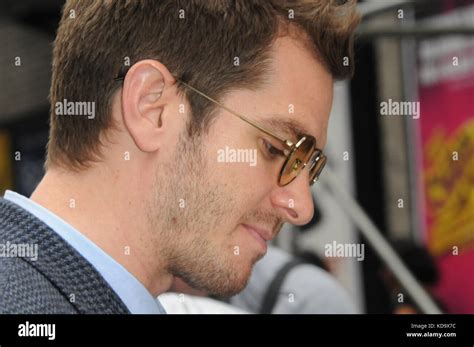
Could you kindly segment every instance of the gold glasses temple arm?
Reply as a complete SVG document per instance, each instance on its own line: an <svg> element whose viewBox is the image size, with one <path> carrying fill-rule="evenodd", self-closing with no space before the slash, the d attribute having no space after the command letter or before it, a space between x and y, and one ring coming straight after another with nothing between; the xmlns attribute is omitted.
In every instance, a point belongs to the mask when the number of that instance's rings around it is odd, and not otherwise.
<svg viewBox="0 0 474 347"><path fill-rule="evenodd" d="M224 109L233 115L238 117L249 124L255 127L266 134L275 138L282 142L286 145L290 147L293 145L291 141L287 140L268 130L263 127L252 120L234 111L200 91L186 83L178 79L177 80L178 82L184 85L188 88L199 94L208 100L215 104Z"/></svg>

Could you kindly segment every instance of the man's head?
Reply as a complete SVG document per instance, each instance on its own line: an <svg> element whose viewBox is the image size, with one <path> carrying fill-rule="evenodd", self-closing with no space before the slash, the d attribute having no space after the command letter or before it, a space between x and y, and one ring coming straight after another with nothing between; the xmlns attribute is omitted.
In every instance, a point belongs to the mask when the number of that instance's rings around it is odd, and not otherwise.
<svg viewBox="0 0 474 347"><path fill-rule="evenodd" d="M353 69L352 34L359 19L351 4L340 5L341 1L222 0L164 1L141 0L125 1L67 1L54 47L51 128L47 162L48 170L58 167L76 173L87 172L92 167L114 168L119 174L130 178L131 186L120 189L140 189L146 234L138 236L149 247L155 249L167 271L182 278L190 285L218 295L231 295L244 288L254 263L265 253L265 240L273 237L283 223L304 224L312 218L313 210L307 169L285 187L278 185L278 175L284 159L277 154L282 146L275 139L235 117L177 81L182 80L233 110L263 125L283 138L296 142L302 133L314 136L320 149L324 146L332 98L333 81L350 75ZM58 115L53 105L66 99L70 102L94 102L95 118ZM128 70L123 81L113 80L121 70Z"/></svg>

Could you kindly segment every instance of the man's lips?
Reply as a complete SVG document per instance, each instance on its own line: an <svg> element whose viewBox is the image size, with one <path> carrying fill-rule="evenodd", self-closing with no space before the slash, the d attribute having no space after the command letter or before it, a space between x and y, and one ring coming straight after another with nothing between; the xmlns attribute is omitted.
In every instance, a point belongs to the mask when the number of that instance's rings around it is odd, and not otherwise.
<svg viewBox="0 0 474 347"><path fill-rule="evenodd" d="M242 226L252 237L256 242L256 244L258 244L262 254L265 254L267 250L267 241L257 230L250 226L246 224L242 224Z"/></svg>
<svg viewBox="0 0 474 347"><path fill-rule="evenodd" d="M273 239L273 234L271 230L269 230L255 226L256 225L242 224L244 227L253 231L259 235L265 242L270 241Z"/></svg>

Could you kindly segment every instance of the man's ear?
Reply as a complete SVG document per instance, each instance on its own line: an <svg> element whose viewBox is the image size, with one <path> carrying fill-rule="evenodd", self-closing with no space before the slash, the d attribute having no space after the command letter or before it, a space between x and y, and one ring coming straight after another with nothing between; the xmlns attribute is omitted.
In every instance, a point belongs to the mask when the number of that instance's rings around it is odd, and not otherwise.
<svg viewBox="0 0 474 347"><path fill-rule="evenodd" d="M165 127L163 123L163 119L164 109L167 105L172 94L171 92L174 81L174 78L165 66L159 62L154 60L142 60L132 66L128 72L123 83L122 98L122 109L124 124L136 145L142 152L153 152L159 149L163 142L163 132Z"/></svg>

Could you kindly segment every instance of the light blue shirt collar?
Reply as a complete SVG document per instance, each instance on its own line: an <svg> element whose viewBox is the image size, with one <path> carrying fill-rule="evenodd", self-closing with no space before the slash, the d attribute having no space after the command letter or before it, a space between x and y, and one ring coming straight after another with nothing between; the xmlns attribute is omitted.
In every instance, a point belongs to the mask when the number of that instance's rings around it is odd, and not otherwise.
<svg viewBox="0 0 474 347"><path fill-rule="evenodd" d="M17 193L7 190L5 194L4 198L18 205L42 221L47 225L79 252L86 260L90 262L125 304L131 313L136 314L165 314L166 312L162 306L140 282L119 263L110 256L94 243L62 219L47 209L31 200Z"/></svg>

